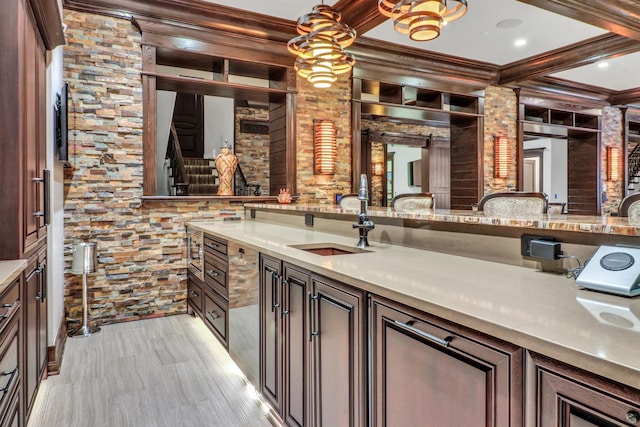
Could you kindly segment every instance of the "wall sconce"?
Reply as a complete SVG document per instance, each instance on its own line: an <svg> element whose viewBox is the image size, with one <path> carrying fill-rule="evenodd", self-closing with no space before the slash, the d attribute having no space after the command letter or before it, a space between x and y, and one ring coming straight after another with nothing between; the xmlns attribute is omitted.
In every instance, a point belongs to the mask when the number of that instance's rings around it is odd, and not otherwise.
<svg viewBox="0 0 640 427"><path fill-rule="evenodd" d="M607 177L608 181L618 181L620 178L620 155L619 148L611 146L607 148Z"/></svg>
<svg viewBox="0 0 640 427"><path fill-rule="evenodd" d="M384 172L383 165L383 163L379 162L375 162L373 165L373 174L377 176L382 176Z"/></svg>
<svg viewBox="0 0 640 427"><path fill-rule="evenodd" d="M314 174L335 174L336 154L336 134L335 125L332 121L326 120L322 120L318 121L314 121L315 134L314 139Z"/></svg>
<svg viewBox="0 0 640 427"><path fill-rule="evenodd" d="M511 158L509 143L509 139L503 135L498 137L494 137L494 178L507 178L509 173Z"/></svg>

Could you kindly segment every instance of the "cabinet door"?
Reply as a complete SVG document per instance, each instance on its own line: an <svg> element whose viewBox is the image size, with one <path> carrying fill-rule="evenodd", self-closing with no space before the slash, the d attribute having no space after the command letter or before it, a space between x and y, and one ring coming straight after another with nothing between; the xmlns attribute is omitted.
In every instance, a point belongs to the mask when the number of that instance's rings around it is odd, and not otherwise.
<svg viewBox="0 0 640 427"><path fill-rule="evenodd" d="M308 400L309 394L308 380L309 374L309 361L310 337L308 329L308 294L310 290L309 284L310 280L309 272L285 263L283 267L283 286L282 313L284 337L284 404L282 417L285 423L290 426L309 426Z"/></svg>
<svg viewBox="0 0 640 427"><path fill-rule="evenodd" d="M527 425L543 427L615 427L640 425L640 390L631 389L541 356L530 353L527 362L528 370L530 374L527 386L528 398Z"/></svg>
<svg viewBox="0 0 640 427"><path fill-rule="evenodd" d="M38 288L35 295L37 311L37 344L38 382L43 376L47 366L48 351L47 328L47 275L46 248L38 254L39 260L38 266L39 274L39 279Z"/></svg>
<svg viewBox="0 0 640 427"><path fill-rule="evenodd" d="M37 263L37 256L33 256L25 272L24 291L24 301L23 305L24 315L25 340L24 344L25 348L24 384L26 396L26 407L30 408L39 380L38 344L39 340L39 328L38 319L39 303L36 297L40 291L41 273Z"/></svg>
<svg viewBox="0 0 640 427"><path fill-rule="evenodd" d="M372 306L372 414L374 418L371 424L377 426L513 426L522 425L522 399L519 391L521 383L522 349L503 342L500 349L494 342L486 343L489 339L471 331L425 314L376 297Z"/></svg>
<svg viewBox="0 0 640 427"><path fill-rule="evenodd" d="M260 261L260 386L263 396L280 415L282 411L282 336L280 304L281 298L280 286L281 261L262 255Z"/></svg>
<svg viewBox="0 0 640 427"><path fill-rule="evenodd" d="M192 313L202 318L203 298L204 293L203 288L202 282L193 274L189 271L187 278L187 294L188 308L194 311Z"/></svg>
<svg viewBox="0 0 640 427"><path fill-rule="evenodd" d="M312 386L313 392L311 404L314 409L315 425L320 426L366 426L366 354L365 321L366 310L364 292L353 289L345 285L317 276L312 276L312 282L315 293L310 295L312 311L312 361L313 367Z"/></svg>

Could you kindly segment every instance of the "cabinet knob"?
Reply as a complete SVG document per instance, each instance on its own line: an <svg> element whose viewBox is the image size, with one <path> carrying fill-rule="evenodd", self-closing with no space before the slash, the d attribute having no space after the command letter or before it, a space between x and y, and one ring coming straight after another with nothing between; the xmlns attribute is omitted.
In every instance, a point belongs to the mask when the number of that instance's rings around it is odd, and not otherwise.
<svg viewBox="0 0 640 427"><path fill-rule="evenodd" d="M637 412L633 410L631 410L626 413L626 419L631 423L638 423L640 420L640 414Z"/></svg>
<svg viewBox="0 0 640 427"><path fill-rule="evenodd" d="M219 275L219 273L214 270L210 269L211 270L207 270L207 272L210 276L215 277Z"/></svg>

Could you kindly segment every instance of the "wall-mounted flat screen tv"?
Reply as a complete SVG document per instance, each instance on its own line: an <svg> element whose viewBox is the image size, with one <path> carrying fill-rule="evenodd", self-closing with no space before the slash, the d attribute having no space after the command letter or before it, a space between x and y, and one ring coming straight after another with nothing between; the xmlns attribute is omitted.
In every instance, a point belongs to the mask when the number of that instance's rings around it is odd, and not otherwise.
<svg viewBox="0 0 640 427"><path fill-rule="evenodd" d="M60 161L63 162L65 167L71 167L69 161L68 138L68 85L66 82L62 88L61 93L56 94L56 100L54 108L55 114L55 137L56 149Z"/></svg>

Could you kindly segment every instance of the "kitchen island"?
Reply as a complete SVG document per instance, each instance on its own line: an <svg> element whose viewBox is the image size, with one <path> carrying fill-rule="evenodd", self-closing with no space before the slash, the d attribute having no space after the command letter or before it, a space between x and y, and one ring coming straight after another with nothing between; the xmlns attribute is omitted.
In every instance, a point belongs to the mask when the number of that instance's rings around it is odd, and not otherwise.
<svg viewBox="0 0 640 427"><path fill-rule="evenodd" d="M403 325L419 325L419 321L437 325L436 331L444 331L439 341L454 347L456 342L488 342L487 347L508 355L510 378L504 385L512 399L509 416L495 418L495 425L512 425L518 418L518 401L526 400L524 419L533 423L543 411L531 409L537 405L548 404L548 375L577 378L576 385L596 381L590 375L606 384L599 389L625 390L620 399L627 405L621 414L607 414L614 419L634 419L639 406L640 362L640 300L601 294L579 289L573 280L560 275L541 272L535 269L373 241L367 252L330 256L322 256L296 248L291 245L335 245L354 246L356 234L338 235L314 230L249 220L239 222L189 223L207 234L254 249L264 256L346 285L351 289L371 295L374 302L367 334L375 334L377 329L384 328L385 314L376 321L377 311L399 310L414 317ZM372 419L383 416L381 399L385 400L381 382L373 380ZM380 341L373 338L373 364L381 363L380 342L392 336L386 328ZM517 395L523 382L527 391L523 395ZM266 281L280 273L262 277ZM495 374L497 383L504 374ZM611 408L616 405L608 403L604 407Z"/></svg>

